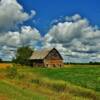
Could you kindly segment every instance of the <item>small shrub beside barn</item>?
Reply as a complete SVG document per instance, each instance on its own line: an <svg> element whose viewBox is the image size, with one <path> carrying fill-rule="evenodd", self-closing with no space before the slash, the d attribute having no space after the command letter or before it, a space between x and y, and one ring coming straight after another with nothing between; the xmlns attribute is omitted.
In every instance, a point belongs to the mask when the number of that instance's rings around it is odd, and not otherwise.
<svg viewBox="0 0 100 100"><path fill-rule="evenodd" d="M31 66L36 67L63 67L63 59L61 55L60 54L57 49L53 48L54 49L47 49L49 50L45 49L40 51L34 51L32 55L29 59Z"/></svg>

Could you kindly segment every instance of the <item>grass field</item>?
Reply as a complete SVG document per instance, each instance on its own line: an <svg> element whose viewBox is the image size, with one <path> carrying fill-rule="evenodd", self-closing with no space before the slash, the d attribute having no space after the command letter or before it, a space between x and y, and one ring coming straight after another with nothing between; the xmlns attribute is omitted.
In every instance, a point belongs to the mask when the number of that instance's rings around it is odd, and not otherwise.
<svg viewBox="0 0 100 100"><path fill-rule="evenodd" d="M0 100L100 100L100 69L99 65L94 65L96 66L90 65L70 65L70 67L66 68L57 68L53 69L41 68L32 68L20 66L14 66L14 69L10 68L4 69L0 69Z"/></svg>

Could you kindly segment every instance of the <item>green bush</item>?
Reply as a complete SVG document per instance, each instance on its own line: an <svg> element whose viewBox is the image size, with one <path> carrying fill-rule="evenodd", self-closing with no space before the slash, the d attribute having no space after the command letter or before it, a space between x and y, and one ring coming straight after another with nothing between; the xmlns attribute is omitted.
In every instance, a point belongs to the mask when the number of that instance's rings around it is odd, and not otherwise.
<svg viewBox="0 0 100 100"><path fill-rule="evenodd" d="M10 78L15 78L16 77L18 73L17 68L13 66L14 67L8 67L6 70L6 76Z"/></svg>

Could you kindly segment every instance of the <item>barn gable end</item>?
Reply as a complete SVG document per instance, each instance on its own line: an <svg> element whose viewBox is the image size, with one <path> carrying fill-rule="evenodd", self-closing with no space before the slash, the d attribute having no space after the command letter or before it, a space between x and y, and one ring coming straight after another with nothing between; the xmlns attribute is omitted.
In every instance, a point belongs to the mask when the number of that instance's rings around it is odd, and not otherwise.
<svg viewBox="0 0 100 100"><path fill-rule="evenodd" d="M59 60L59 59L63 60L62 56L60 55L58 51L54 48L54 49L51 50L45 58L46 59Z"/></svg>

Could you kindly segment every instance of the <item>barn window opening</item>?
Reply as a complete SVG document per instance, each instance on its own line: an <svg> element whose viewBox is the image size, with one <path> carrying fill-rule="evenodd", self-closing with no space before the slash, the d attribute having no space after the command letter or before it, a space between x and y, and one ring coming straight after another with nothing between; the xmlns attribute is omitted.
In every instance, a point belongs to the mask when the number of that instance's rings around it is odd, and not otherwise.
<svg viewBox="0 0 100 100"><path fill-rule="evenodd" d="M48 63L46 66L48 67Z"/></svg>
<svg viewBox="0 0 100 100"><path fill-rule="evenodd" d="M53 63L53 67L56 67L55 63L54 65Z"/></svg>

